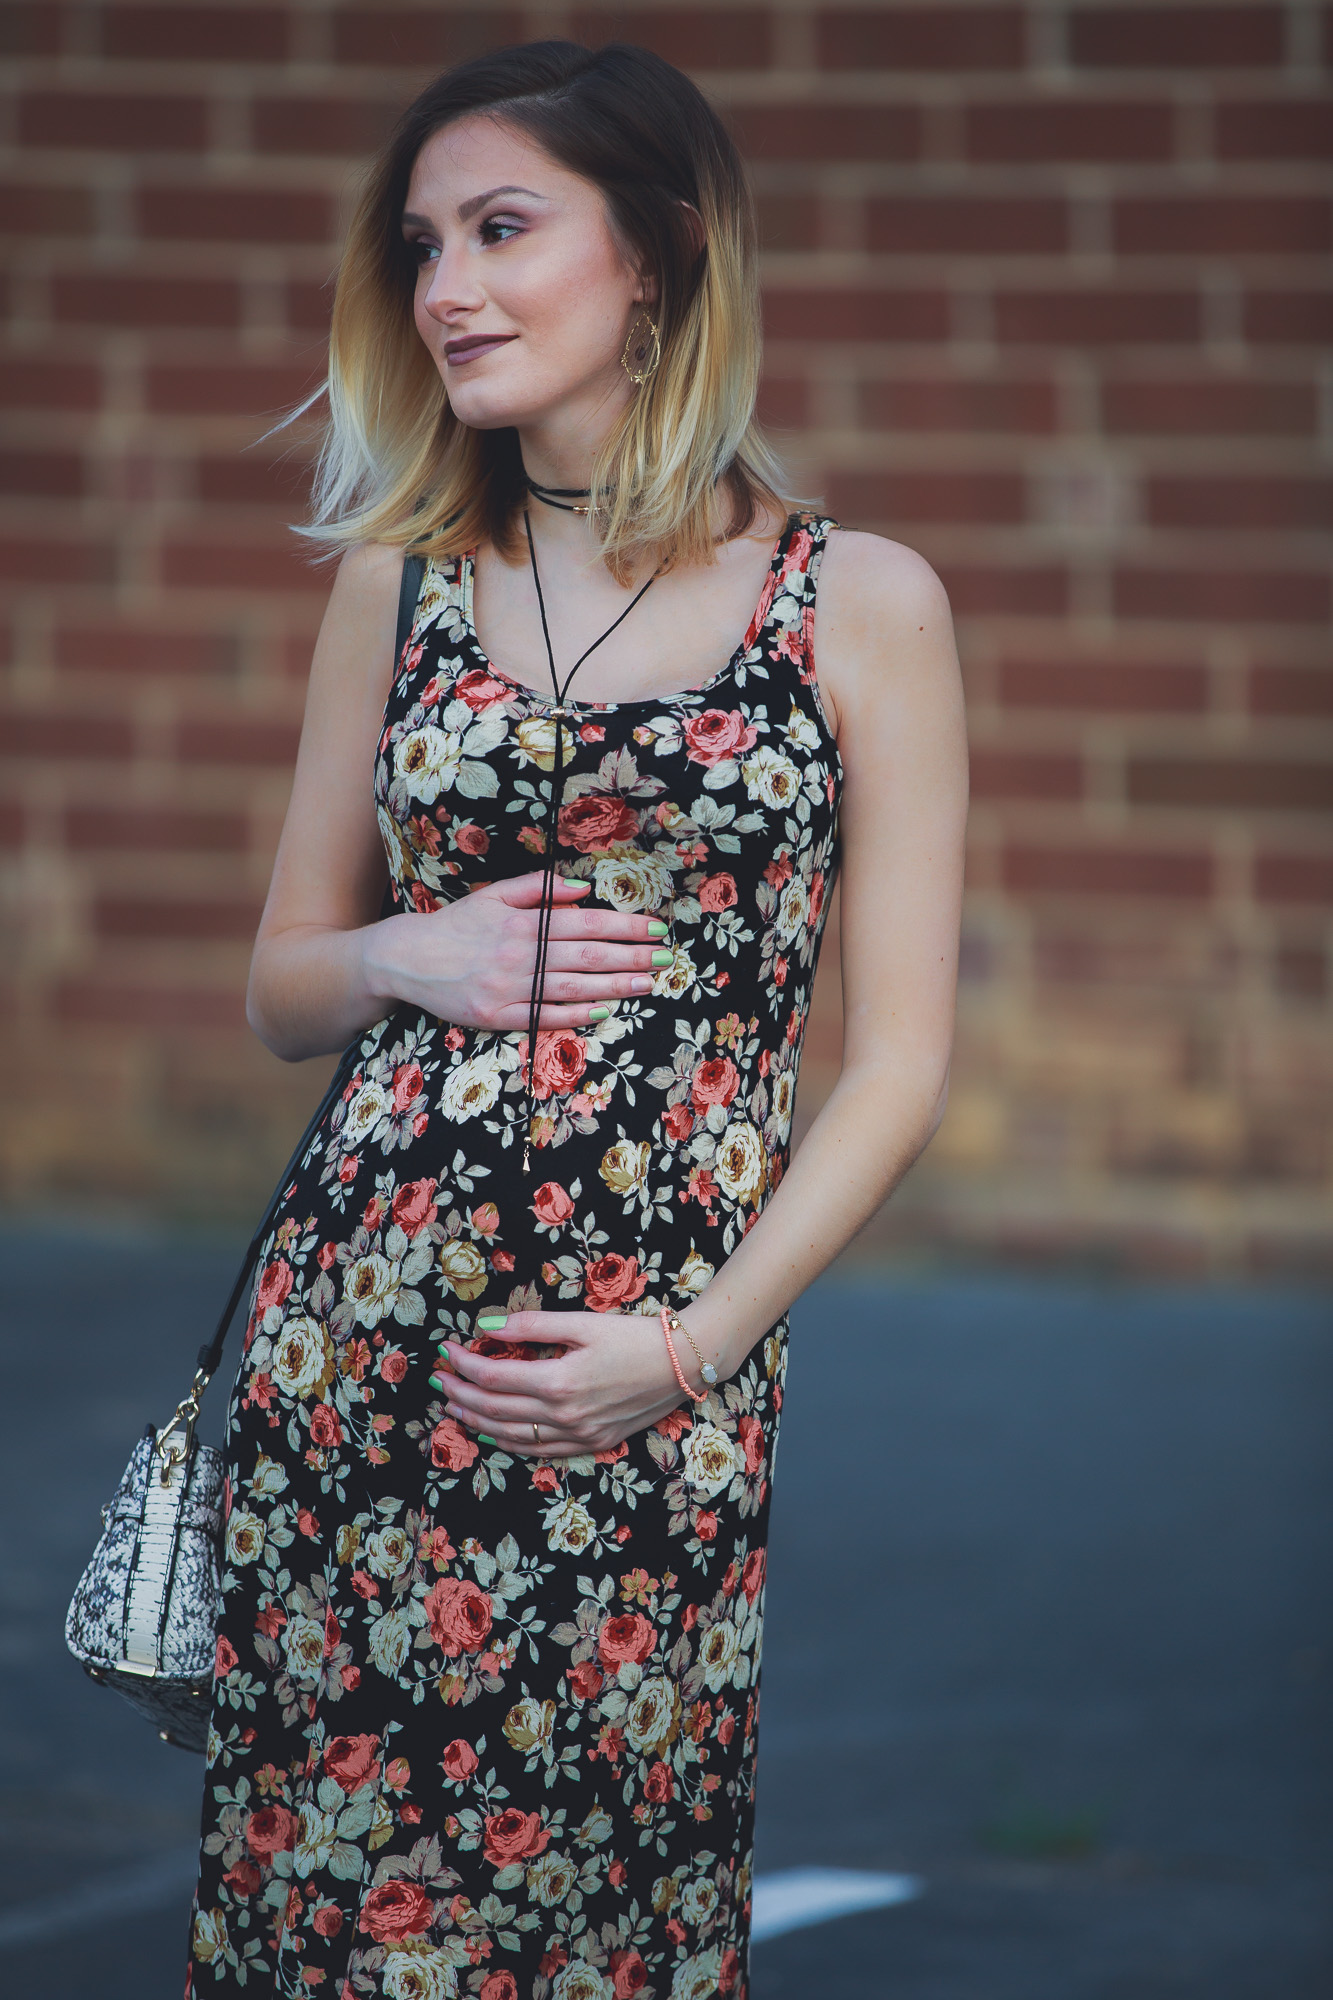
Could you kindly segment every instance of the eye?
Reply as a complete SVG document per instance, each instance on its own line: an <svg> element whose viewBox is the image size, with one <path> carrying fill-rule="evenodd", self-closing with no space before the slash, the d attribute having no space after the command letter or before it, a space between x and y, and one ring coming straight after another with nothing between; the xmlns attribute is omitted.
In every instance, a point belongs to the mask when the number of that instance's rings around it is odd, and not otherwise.
<svg viewBox="0 0 1333 2000"><path fill-rule="evenodd" d="M440 254L440 247L433 239L426 237L404 238L408 253L413 263L420 267L437 260Z"/></svg>
<svg viewBox="0 0 1333 2000"><path fill-rule="evenodd" d="M500 217L489 217L479 225L479 234L483 242L493 244L506 241L520 232L520 225L513 220Z"/></svg>

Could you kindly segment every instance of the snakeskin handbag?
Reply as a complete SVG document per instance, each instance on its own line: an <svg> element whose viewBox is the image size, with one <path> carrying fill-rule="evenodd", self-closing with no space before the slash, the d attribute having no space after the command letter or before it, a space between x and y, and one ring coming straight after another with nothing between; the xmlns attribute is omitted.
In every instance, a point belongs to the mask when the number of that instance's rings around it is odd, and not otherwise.
<svg viewBox="0 0 1333 2000"><path fill-rule="evenodd" d="M223 1456L217 1448L196 1442L195 1432L206 1387L219 1364L228 1328L249 1282L277 1209L325 1116L356 1067L360 1038L354 1037L263 1213L211 1340L199 1351L193 1382L164 1428L149 1425L137 1443L114 1495L102 1512L104 1530L70 1602L64 1631L68 1648L96 1682L114 1688L153 1724L164 1742L203 1753L207 1740L221 1583ZM395 659L401 659L422 579L422 560L410 556L403 565ZM392 914L395 907L390 889L382 914Z"/></svg>
<svg viewBox="0 0 1333 2000"><path fill-rule="evenodd" d="M114 1688L155 1725L162 1741L202 1753L206 1744L220 1600L223 1454L195 1439L203 1394L219 1363L228 1327L251 1277L275 1213L326 1112L341 1093L355 1064L359 1037L344 1056L256 1229L214 1334L199 1353L193 1383L164 1428L149 1425L135 1447L111 1501L102 1511L104 1530L72 1597L65 1623L66 1644L94 1681Z"/></svg>

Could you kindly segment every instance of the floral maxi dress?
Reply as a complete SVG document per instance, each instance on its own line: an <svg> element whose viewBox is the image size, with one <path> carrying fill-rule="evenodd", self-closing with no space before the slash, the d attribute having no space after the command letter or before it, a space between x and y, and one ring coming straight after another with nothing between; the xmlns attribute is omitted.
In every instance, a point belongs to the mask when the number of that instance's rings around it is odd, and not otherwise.
<svg viewBox="0 0 1333 2000"><path fill-rule="evenodd" d="M817 569L831 522L795 515L778 545L752 625L727 666L701 686L634 703L581 704L566 726L564 791L552 826L553 704L490 666L472 628L470 559L430 564L385 712L373 778L380 822L401 907L427 912L481 884L532 870L555 838L561 873L591 882L593 902L666 920L672 957L647 997L619 1002L601 1025L537 1035L530 1116L526 1035L467 1030L402 1006L357 1040L347 1084L288 1187L259 1268L228 1425L224 1582L188 1994L337 1995L340 2000L702 2000L747 1994L753 1798L767 1519L785 1364L786 1321L772 1327L729 1380L597 1458L539 1463L481 1444L452 1419L428 1381L441 1335L473 1340L477 1312L491 1307L642 1314L644 1339L661 1341L658 1308L697 1296L756 1219L785 1169L804 1025L836 861L841 763L817 689L811 646Z"/></svg>

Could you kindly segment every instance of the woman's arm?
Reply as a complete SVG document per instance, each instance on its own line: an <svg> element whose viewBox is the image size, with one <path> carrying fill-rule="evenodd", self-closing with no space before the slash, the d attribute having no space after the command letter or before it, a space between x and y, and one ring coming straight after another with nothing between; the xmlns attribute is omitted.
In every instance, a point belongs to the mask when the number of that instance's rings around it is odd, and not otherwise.
<svg viewBox="0 0 1333 2000"><path fill-rule="evenodd" d="M374 759L393 670L392 652L402 563L401 551L368 545L350 552L340 567L316 645L293 787L252 961L247 1003L249 1024L273 1052L292 1062L339 1048L402 1001L459 1025L502 1031L526 1031L535 955L541 876L539 869L482 888L438 911L377 919L388 871L373 798ZM593 1006L651 990L654 941L648 916L578 908L590 884L557 882L541 1029L588 1025Z"/></svg>
<svg viewBox="0 0 1333 2000"><path fill-rule="evenodd" d="M843 762L841 916L845 1048L840 1078L759 1219L682 1319L704 1356L726 1377L880 1206L931 1138L943 1113L952 1038L967 788L967 755L959 671L947 598L929 566L911 551L871 536L839 532L825 551L818 589L815 645L822 694L834 714ZM548 1457L608 1448L678 1405L681 1400L660 1338L645 1340L644 1321L634 1316L525 1312L507 1317L503 1337L564 1342L568 1352L556 1361L487 1359L448 1341L449 1403L461 1420L522 1454L537 1455L530 1428L538 1423Z"/></svg>
<svg viewBox="0 0 1333 2000"><path fill-rule="evenodd" d="M870 1219L930 1141L944 1113L953 1029L967 801L967 749L960 674L947 596L931 568L911 550L873 536L841 531L831 537L822 560L817 596L814 654L825 704L834 709L845 780L840 812L843 1056L839 1079L794 1156L790 1169L749 1234L683 1318L705 1354L719 1355L719 1372L729 1371Z"/></svg>
<svg viewBox="0 0 1333 2000"><path fill-rule="evenodd" d="M369 546L350 551L339 567L314 651L292 791L253 953L247 998L247 1019L262 1042L288 1061L343 1047L353 1034L384 1016L383 997L371 990L364 964L364 930L378 915L388 871L372 798L374 753L393 667L392 655L402 556L386 547Z"/></svg>

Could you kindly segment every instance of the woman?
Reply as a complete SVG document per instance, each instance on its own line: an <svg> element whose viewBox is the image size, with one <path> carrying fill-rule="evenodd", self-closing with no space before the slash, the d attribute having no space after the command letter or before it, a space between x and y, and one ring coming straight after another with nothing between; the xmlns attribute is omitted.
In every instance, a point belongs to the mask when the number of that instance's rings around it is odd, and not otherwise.
<svg viewBox="0 0 1333 2000"><path fill-rule="evenodd" d="M351 1044L346 1087L287 1194L258 1281L230 1418L227 1558L191 1990L544 2000L745 1995L765 1536L791 1304L882 1202L939 1122L950 1046L965 780L958 674L943 591L912 552L789 509L752 419L758 360L755 256L744 176L718 119L682 75L640 50L546 43L490 55L443 76L411 109L367 187L339 276L316 534L346 549L316 650L294 791L254 956L249 1018L270 1049L293 1061ZM796 1071L828 896L841 867L845 1052L840 1080L787 1171ZM429 556L402 657L390 657L404 548ZM387 860L398 913L380 917Z"/></svg>

